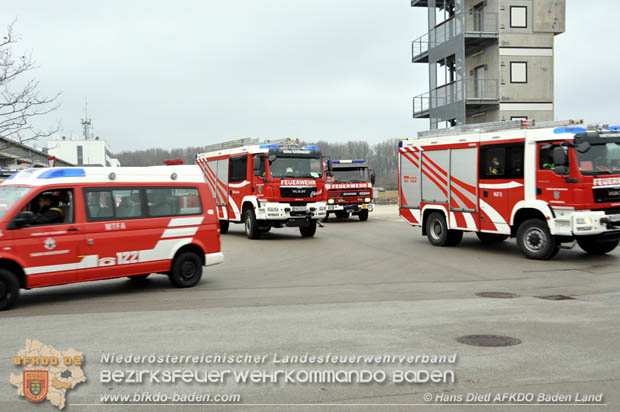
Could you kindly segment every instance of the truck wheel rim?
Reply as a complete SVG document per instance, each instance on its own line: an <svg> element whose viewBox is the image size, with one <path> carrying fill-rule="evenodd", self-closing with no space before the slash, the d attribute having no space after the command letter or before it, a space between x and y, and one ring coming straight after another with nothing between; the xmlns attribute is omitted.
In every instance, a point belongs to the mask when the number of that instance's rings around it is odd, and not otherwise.
<svg viewBox="0 0 620 412"><path fill-rule="evenodd" d="M246 217L245 224L245 229L247 234L249 234L251 231L251 223L249 217Z"/></svg>
<svg viewBox="0 0 620 412"><path fill-rule="evenodd" d="M541 229L537 228L531 228L526 232L525 236L525 240L524 244L528 250L533 252L537 252L541 250L545 247L546 243L546 238L545 234Z"/></svg>
<svg viewBox="0 0 620 412"><path fill-rule="evenodd" d="M431 234L434 239L440 239L443 233L443 228L441 224L438 220L434 220L431 225Z"/></svg>

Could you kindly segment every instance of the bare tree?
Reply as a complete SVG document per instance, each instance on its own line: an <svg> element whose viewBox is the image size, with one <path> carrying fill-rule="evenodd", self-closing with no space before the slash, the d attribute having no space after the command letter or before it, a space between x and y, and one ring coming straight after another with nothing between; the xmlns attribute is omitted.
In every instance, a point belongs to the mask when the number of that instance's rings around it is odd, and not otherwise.
<svg viewBox="0 0 620 412"><path fill-rule="evenodd" d="M56 127L44 130L40 129L33 124L34 119L52 112L58 108L57 100L60 93L50 97L40 96L38 91L39 81L24 79L26 73L37 68L31 55L19 55L14 53L14 47L22 38L14 32L14 22L7 26L7 32L0 40L0 138L9 139L22 144L25 142L43 137L48 137L59 130L61 124L57 123ZM13 90L12 86L16 86Z"/></svg>

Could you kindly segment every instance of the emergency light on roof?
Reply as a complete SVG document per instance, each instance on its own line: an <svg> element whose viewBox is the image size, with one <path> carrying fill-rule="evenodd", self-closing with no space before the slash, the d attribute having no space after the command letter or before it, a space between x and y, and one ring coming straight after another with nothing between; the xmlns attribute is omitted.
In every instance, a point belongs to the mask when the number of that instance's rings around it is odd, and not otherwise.
<svg viewBox="0 0 620 412"><path fill-rule="evenodd" d="M304 146L303 149L309 150L313 150L318 151L321 149L319 147L314 145L309 145L311 146Z"/></svg>
<svg viewBox="0 0 620 412"><path fill-rule="evenodd" d="M342 164L359 163L365 163L365 161L363 160L335 160L331 162L335 164Z"/></svg>
<svg viewBox="0 0 620 412"><path fill-rule="evenodd" d="M580 127L559 127L554 129L553 133L556 134L570 133L574 134L581 133L585 133L587 129Z"/></svg>
<svg viewBox="0 0 620 412"><path fill-rule="evenodd" d="M614 126L610 126L605 130L614 131L620 131L620 126L616 125L612 125Z"/></svg>
<svg viewBox="0 0 620 412"><path fill-rule="evenodd" d="M41 179L65 178L68 177L86 177L85 170L82 168L57 168L55 169L46 170L36 178Z"/></svg>
<svg viewBox="0 0 620 412"><path fill-rule="evenodd" d="M274 144L266 144L264 145L260 145L259 148L262 149L280 149L280 145Z"/></svg>

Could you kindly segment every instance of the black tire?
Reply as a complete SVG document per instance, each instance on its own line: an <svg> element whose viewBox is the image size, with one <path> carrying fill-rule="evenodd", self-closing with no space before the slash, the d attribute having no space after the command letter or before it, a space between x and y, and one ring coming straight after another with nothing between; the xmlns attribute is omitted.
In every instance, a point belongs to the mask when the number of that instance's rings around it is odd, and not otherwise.
<svg viewBox="0 0 620 412"><path fill-rule="evenodd" d="M585 237L577 237L577 242L581 249L590 254L599 255L605 254L610 252L615 249L618 245L620 238L606 238L602 239L597 237L589 236Z"/></svg>
<svg viewBox="0 0 620 412"><path fill-rule="evenodd" d="M19 295L19 283L18 279L14 273L8 270L4 269L0 269L0 310L6 310L10 308L15 304L18 299Z"/></svg>
<svg viewBox="0 0 620 412"><path fill-rule="evenodd" d="M559 249L555 237L551 235L548 227L545 221L536 218L527 220L519 226L516 237L518 246L522 253L529 259L547 260L556 255Z"/></svg>
<svg viewBox="0 0 620 412"><path fill-rule="evenodd" d="M477 237L478 237L481 242L487 244L500 243L504 241L510 237L507 235L491 233L480 232L476 232Z"/></svg>
<svg viewBox="0 0 620 412"><path fill-rule="evenodd" d="M132 281L137 283L141 283L146 281L146 279L151 275L149 274L140 274L142 275L137 275L129 276L128 278Z"/></svg>
<svg viewBox="0 0 620 412"><path fill-rule="evenodd" d="M364 209L360 211L358 216L360 221L367 221L369 216L369 213L367 209Z"/></svg>
<svg viewBox="0 0 620 412"><path fill-rule="evenodd" d="M183 252L176 257L172 265L172 268L169 276L172 284L179 288L186 288L194 286L200 281L202 274L202 260L195 252Z"/></svg>
<svg viewBox="0 0 620 412"><path fill-rule="evenodd" d="M245 213L245 228L246 234L249 239L258 239L261 233L258 224L253 208L249 206Z"/></svg>
<svg viewBox="0 0 620 412"><path fill-rule="evenodd" d="M229 222L228 220L219 220L220 228L220 232L221 234L225 234L228 232L230 223Z"/></svg>
<svg viewBox="0 0 620 412"><path fill-rule="evenodd" d="M312 220L308 226L301 226L299 227L302 237L312 237L315 235L317 226L316 220Z"/></svg>
<svg viewBox="0 0 620 412"><path fill-rule="evenodd" d="M348 219L350 215L349 212L343 211L339 211L335 212L337 218L340 219Z"/></svg>
<svg viewBox="0 0 620 412"><path fill-rule="evenodd" d="M444 215L438 212L433 212L428 218L426 222L426 233L430 243L435 246L455 246L462 240L463 232L456 230L448 230Z"/></svg>

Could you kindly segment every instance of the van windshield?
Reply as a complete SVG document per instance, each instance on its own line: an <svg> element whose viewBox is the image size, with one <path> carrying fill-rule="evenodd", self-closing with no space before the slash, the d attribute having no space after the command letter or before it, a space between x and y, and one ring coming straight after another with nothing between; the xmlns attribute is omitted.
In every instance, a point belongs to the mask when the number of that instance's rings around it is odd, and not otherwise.
<svg viewBox="0 0 620 412"><path fill-rule="evenodd" d="M4 215L30 191L33 189L29 187L15 186L3 186L3 184L0 188L0 218L4 217Z"/></svg>

